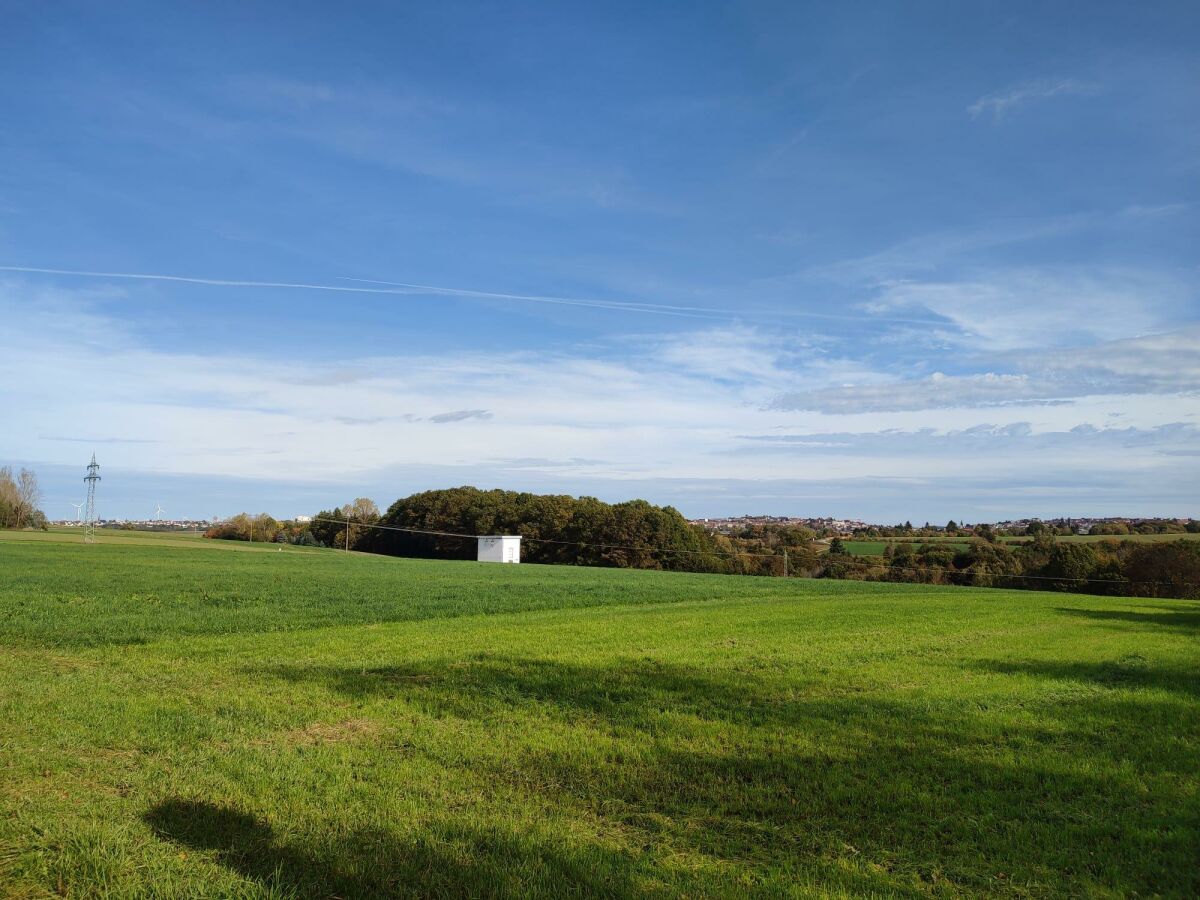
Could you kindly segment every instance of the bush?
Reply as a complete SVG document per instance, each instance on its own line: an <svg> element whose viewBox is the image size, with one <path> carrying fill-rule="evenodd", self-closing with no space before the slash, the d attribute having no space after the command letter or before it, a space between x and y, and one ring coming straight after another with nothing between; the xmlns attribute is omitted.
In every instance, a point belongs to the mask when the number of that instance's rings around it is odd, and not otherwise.
<svg viewBox="0 0 1200 900"><path fill-rule="evenodd" d="M1136 545L1124 566L1124 573L1130 583L1131 593L1136 596L1200 599L1200 542L1186 539Z"/></svg>

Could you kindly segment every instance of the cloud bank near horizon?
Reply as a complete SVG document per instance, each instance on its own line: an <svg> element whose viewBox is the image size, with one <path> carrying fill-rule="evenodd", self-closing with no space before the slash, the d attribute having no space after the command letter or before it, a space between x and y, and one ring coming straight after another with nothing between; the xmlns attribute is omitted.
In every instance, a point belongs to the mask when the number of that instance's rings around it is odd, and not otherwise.
<svg viewBox="0 0 1200 900"><path fill-rule="evenodd" d="M932 483L1003 483L1012 514L1047 510L1019 510L1027 486L1042 483L1041 503L1058 496L1062 505L1097 507L1125 492L1104 486L1156 477L1174 488L1140 512L1184 512L1200 499L1200 485L1187 455L1200 429L1198 327L1063 350L1048 348L980 360L989 367L1005 362L1012 372L903 374L871 364L871 349L744 324L658 334L632 334L590 352L410 354L299 362L267 355L221 355L155 350L112 311L111 295L11 282L0 291L0 309L15 340L0 366L11 427L0 440L2 457L68 467L89 443L110 446L106 462L161 477L194 475L275 484L377 485L391 472L437 471L465 482L482 480L578 493L599 486L607 496L624 496L643 488L672 503L671 487L687 484L691 515L745 510L766 484L786 485L770 503L777 512L787 496L826 497L830 485L844 485L845 502L868 514L875 503L867 486L888 483L892 506L898 485L910 484L918 510Z"/></svg>

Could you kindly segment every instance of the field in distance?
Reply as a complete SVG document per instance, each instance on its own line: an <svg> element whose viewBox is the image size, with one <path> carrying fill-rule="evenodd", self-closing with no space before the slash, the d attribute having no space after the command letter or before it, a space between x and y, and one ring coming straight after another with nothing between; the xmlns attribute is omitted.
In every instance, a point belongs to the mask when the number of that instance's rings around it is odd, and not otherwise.
<svg viewBox="0 0 1200 900"><path fill-rule="evenodd" d="M0 542L0 894L127 897L622 896L954 896L1196 896L1200 891L1200 603L964 588L405 560L328 551L197 551L147 536L87 546L72 539Z"/></svg>
<svg viewBox="0 0 1200 900"><path fill-rule="evenodd" d="M870 556L882 556L889 544L911 544L915 545L948 543L958 548L967 548L970 539L962 537L931 536L933 537L920 537L849 539L842 540L846 550L853 555ZM1094 543L1104 541L1159 542L1175 540L1200 540L1200 534L1189 533L1175 534L1123 535L1079 535L1057 536L1053 539L1057 542L1072 543ZM1011 545L1027 542L1033 539L1025 536L1002 536L996 539L1002 543Z"/></svg>
<svg viewBox="0 0 1200 900"><path fill-rule="evenodd" d="M144 546L160 546L193 549L232 549L260 551L277 551L281 545L266 543L229 542L206 539L203 534L192 531L160 531L107 528L99 528L96 533L97 543L106 544ZM0 530L0 543L13 542L22 542L83 544L84 534L82 527L64 526L51 526L45 530ZM313 549L292 545L284 545L285 552L307 552Z"/></svg>

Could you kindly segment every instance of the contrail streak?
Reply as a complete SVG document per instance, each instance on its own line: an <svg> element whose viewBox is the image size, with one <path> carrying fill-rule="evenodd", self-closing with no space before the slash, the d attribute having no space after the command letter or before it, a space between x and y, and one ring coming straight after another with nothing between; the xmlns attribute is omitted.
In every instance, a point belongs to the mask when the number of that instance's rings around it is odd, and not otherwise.
<svg viewBox="0 0 1200 900"><path fill-rule="evenodd" d="M574 299L549 296L515 294L442 287L418 284L346 277L345 280L369 284L386 285L440 294L487 299L508 299L539 302L563 302L597 304L619 308L636 308L647 311L658 310L673 312L688 312L713 314L719 311L704 307L682 306L660 304L637 301L629 302L588 299Z"/></svg>
<svg viewBox="0 0 1200 900"><path fill-rule="evenodd" d="M469 299L503 299L550 304L698 318L728 318L723 313L698 307L680 307L657 304L496 293L444 287L373 281L365 279L346 279L391 287L358 287L343 285L220 279L160 274L108 272L13 266L0 266L0 271L20 272L84 277L173 282L226 287L273 288L382 295L399 295L408 296L431 295L454 296Z"/></svg>
<svg viewBox="0 0 1200 900"><path fill-rule="evenodd" d="M376 287L361 287L345 285L205 278L164 274L108 272L20 266L0 266L1 271L86 277L184 283L223 287L267 288L380 295L423 296L446 296L480 300L505 300L722 321L735 321L739 319L765 319L775 322L782 318L809 318L860 323L883 322L924 325L944 325L939 320L865 315L861 316L793 310L732 312L704 307L594 299L506 293L348 277L343 279Z"/></svg>

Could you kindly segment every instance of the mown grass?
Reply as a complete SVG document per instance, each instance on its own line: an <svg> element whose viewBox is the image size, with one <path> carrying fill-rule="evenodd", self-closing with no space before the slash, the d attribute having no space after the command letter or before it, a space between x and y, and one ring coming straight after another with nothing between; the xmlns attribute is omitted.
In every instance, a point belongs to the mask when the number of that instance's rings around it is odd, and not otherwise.
<svg viewBox="0 0 1200 900"><path fill-rule="evenodd" d="M1200 653L1200 604L970 589L378 559L354 554L200 553L153 546L0 543L0 881L11 896L299 897L356 896L959 896L1195 896L1200 890Z"/></svg>

